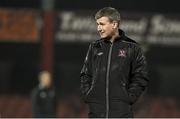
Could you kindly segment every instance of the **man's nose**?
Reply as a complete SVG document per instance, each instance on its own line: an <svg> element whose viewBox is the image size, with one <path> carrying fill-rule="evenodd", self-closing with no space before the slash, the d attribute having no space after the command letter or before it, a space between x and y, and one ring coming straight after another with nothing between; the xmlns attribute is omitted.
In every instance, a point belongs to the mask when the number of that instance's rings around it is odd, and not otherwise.
<svg viewBox="0 0 180 119"><path fill-rule="evenodd" d="M97 28L97 29L99 32L103 29L100 28L102 27L98 25Z"/></svg>

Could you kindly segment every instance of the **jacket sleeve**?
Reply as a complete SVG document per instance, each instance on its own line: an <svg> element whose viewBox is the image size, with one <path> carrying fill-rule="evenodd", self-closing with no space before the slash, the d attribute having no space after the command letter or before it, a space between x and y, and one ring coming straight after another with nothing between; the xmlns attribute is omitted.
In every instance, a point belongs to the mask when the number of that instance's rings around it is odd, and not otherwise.
<svg viewBox="0 0 180 119"><path fill-rule="evenodd" d="M92 44L90 44L89 49L88 49L86 57L81 71L80 76L80 91L81 97L85 100L86 95L91 86L92 82Z"/></svg>
<svg viewBox="0 0 180 119"><path fill-rule="evenodd" d="M40 103L39 105L40 100L39 99L39 94L38 96L39 92L38 88L34 88L31 93L31 97L32 109L32 113L33 117L36 117L40 108Z"/></svg>
<svg viewBox="0 0 180 119"><path fill-rule="evenodd" d="M131 66L130 81L128 90L131 101L131 103L134 103L142 93L144 91L148 84L148 79L147 64L146 59L140 47L137 45L134 50L133 58L131 64Z"/></svg>

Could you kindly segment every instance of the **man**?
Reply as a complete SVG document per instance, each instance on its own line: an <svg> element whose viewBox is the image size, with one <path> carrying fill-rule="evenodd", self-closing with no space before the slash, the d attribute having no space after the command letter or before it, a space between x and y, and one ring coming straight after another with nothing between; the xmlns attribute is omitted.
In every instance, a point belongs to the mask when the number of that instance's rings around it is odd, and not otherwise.
<svg viewBox="0 0 180 119"><path fill-rule="evenodd" d="M32 91L32 105L33 117L38 118L50 118L48 117L54 118L56 114L56 105L55 92L53 86L52 88L52 83L51 74L47 71L42 71L41 73L40 71L39 78L39 82L40 82L38 86Z"/></svg>
<svg viewBox="0 0 180 119"><path fill-rule="evenodd" d="M93 42L90 44L81 73L80 78L81 76L81 91L83 98L89 107L89 117L133 117L132 106L145 89L147 85L148 81L146 67L146 61L141 49L138 44L134 41L127 37L123 31L119 29L120 21L120 16L119 12L115 9L110 7L106 7L96 12L95 19L97 23L97 29L100 35L101 39Z"/></svg>

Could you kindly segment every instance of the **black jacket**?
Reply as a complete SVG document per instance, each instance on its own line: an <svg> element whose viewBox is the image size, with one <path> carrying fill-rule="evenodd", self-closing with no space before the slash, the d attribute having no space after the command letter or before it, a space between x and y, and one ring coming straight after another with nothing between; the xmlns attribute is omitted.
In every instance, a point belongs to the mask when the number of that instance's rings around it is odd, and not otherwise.
<svg viewBox="0 0 180 119"><path fill-rule="evenodd" d="M31 96L32 100L32 107L33 117L36 118L55 118L56 116L56 100L55 89L53 88L42 88L41 86L37 86L37 87L33 89Z"/></svg>
<svg viewBox="0 0 180 119"><path fill-rule="evenodd" d="M135 102L145 89L147 87L148 81L146 66L146 60L143 54L141 49L137 43L126 36L122 30L119 30L120 37L115 39L115 41L113 44L106 40L101 39L93 42L90 44L80 76L81 80L81 91L83 98L87 103L94 102L107 104L107 102L120 101L126 102L131 105Z"/></svg>

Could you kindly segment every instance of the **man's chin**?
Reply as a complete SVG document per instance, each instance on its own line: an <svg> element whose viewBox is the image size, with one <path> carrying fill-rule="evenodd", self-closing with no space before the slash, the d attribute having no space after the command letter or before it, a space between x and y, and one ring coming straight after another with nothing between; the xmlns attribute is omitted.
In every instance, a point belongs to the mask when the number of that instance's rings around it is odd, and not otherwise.
<svg viewBox="0 0 180 119"><path fill-rule="evenodd" d="M99 36L103 39L106 39L106 36Z"/></svg>
<svg viewBox="0 0 180 119"><path fill-rule="evenodd" d="M100 35L101 39L108 40L111 38L106 36L105 36L101 36Z"/></svg>

